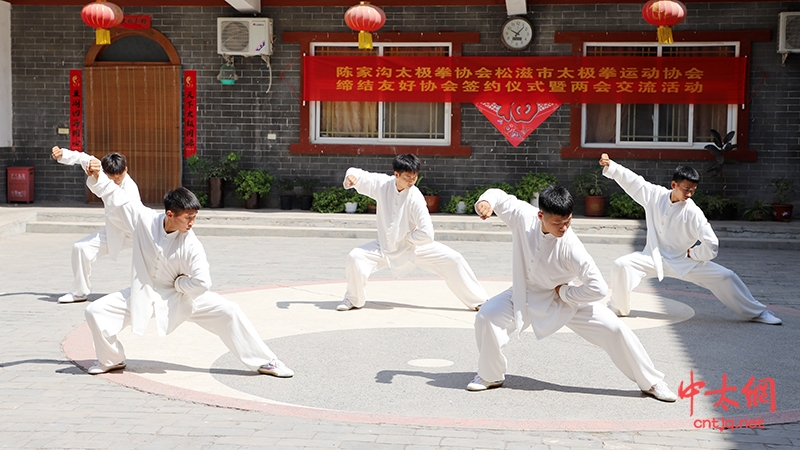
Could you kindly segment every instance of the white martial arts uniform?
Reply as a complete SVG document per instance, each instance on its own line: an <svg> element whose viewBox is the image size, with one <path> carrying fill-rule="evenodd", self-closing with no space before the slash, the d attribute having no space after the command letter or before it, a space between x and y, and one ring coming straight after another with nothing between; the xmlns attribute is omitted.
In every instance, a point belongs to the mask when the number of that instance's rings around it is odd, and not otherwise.
<svg viewBox="0 0 800 450"><path fill-rule="evenodd" d="M93 177L87 178L87 186L102 199L113 215L124 220L133 236L132 287L104 296L87 307L86 318L92 334L98 361L102 367L109 367L125 361L124 348L115 336L128 324L134 334L143 335L150 318L155 315L158 334L162 336L170 333L184 321L194 322L220 337L231 352L253 371L277 358L259 337L254 327L238 305L211 291L210 271L203 246L192 231L166 233L164 229L165 214L143 206L140 202L133 201L112 181L100 172L97 180Z"/></svg>
<svg viewBox="0 0 800 450"><path fill-rule="evenodd" d="M354 187L359 193L375 199L377 203L377 217L378 239L353 249L348 255L346 263L347 289L345 297L354 307L360 308L366 303L366 283L371 273L389 266L394 277L400 277L411 271L415 266L436 274L443 278L451 291L469 308L475 309L488 299L488 295L477 279L473 271L460 253L443 244L434 241L433 225L423 196L415 185L398 193L394 176L368 172L354 167L347 170L344 183L347 188L347 176L352 175L358 179Z"/></svg>
<svg viewBox="0 0 800 450"><path fill-rule="evenodd" d="M486 200L497 215L511 229L513 240L512 287L492 298L482 306L476 316L475 329L479 353L478 374L482 379L492 382L504 380L508 363L502 351L509 341L511 334L518 334L531 324L537 340L545 338L565 325L581 337L605 350L617 367L642 390L648 390L664 378L663 373L657 371L637 336L601 302L608 288L594 261L570 227L560 239L543 232L537 208L498 189L488 189L477 202ZM554 288L561 286L558 295Z"/></svg>
<svg viewBox="0 0 800 450"><path fill-rule="evenodd" d="M74 244L72 252L72 260L73 282L69 289L70 293L77 297L86 297L91 291L90 277L91 273L91 265L100 257L108 255L115 261L121 250L131 246L131 236L121 219L115 217L109 213L108 207L105 207L105 229L85 237ZM63 149L62 157L57 161L62 164L69 165L80 164L84 171L93 157L85 153ZM126 174L120 186L132 200L140 201L140 194L137 185L131 177Z"/></svg>
<svg viewBox="0 0 800 450"><path fill-rule="evenodd" d="M636 252L617 258L612 267L612 291L610 305L624 315L630 314L630 292L646 277L657 277L660 282L666 276L683 279L708 289L726 306L744 318L751 319L760 315L767 307L755 300L747 287L733 271L711 261L717 256L719 241L701 209L691 200L671 202L671 189L649 183L643 178L612 160L603 170L605 176L614 180L637 202L645 208L647 232L646 245L642 252Z"/></svg>

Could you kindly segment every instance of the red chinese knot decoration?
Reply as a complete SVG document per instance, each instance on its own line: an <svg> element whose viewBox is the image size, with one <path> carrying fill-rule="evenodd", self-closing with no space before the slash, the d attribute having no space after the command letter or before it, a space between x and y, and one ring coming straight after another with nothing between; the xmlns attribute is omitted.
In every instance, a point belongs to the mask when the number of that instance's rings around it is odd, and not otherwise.
<svg viewBox="0 0 800 450"><path fill-rule="evenodd" d="M120 7L115 4L104 1L98 1L85 5L81 12L81 17L84 23L90 27L96 28L96 45L109 45L111 41L109 29L117 26L122 23L124 16Z"/></svg>
<svg viewBox="0 0 800 450"><path fill-rule="evenodd" d="M673 40L672 31L670 27L679 24L685 19L687 12L686 6L681 2L677 0L650 0L644 6L642 10L642 17L649 23L658 27L658 42L661 44L673 44Z"/></svg>
<svg viewBox="0 0 800 450"><path fill-rule="evenodd" d="M359 49L372 49L372 32L379 30L385 23L386 19L385 14L381 8L370 4L363 0L359 5L356 5L348 9L345 13L344 19L349 28L359 32Z"/></svg>

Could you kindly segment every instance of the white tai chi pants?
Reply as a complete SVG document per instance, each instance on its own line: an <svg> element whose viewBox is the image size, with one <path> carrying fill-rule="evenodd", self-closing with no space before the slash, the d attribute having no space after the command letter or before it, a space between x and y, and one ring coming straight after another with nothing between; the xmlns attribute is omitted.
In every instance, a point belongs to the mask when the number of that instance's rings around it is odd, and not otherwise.
<svg viewBox="0 0 800 450"><path fill-rule="evenodd" d="M259 337L257 331L238 305L216 293L209 291L194 300L196 310L186 321L193 322L221 338L227 348L249 368L253 370L276 359L276 356ZM130 295L130 288L107 295L91 303L86 309L85 314L92 336L98 362L103 366L110 366L125 361L124 346L117 338L117 334L130 324L130 311L127 307L127 300Z"/></svg>
<svg viewBox="0 0 800 450"><path fill-rule="evenodd" d="M92 269L91 266L98 258L109 254L106 231L101 229L101 231L85 237L80 240L73 245L72 254L72 260L73 282L68 291L77 297L84 297L91 293L91 287L90 278ZM130 239L126 239L123 244L123 248L130 248L131 244Z"/></svg>
<svg viewBox="0 0 800 450"><path fill-rule="evenodd" d="M664 378L664 374L656 370L650 358L638 338L626 324L599 301L580 306L574 316L566 324L572 331L589 342L600 347L608 354L615 365L623 374L636 383L641 390L648 390ZM476 314L475 325L476 340L479 352L478 375L486 381L504 381L507 368L507 360L502 351L508 343L515 328L513 316L512 289L508 289L487 301Z"/></svg>
<svg viewBox="0 0 800 450"><path fill-rule="evenodd" d="M473 271L461 254L447 246L438 242L416 247L414 251L414 264L421 269L437 274L444 279L449 289L470 309L475 309L487 300L488 295L477 279ZM363 307L366 301L366 286L369 276L373 273L388 266L388 260L383 254L377 241L372 241L354 249L347 255L346 266L347 287L345 298L354 306L358 308Z"/></svg>
<svg viewBox="0 0 800 450"><path fill-rule="evenodd" d="M760 315L767 307L754 299L750 291L739 277L732 271L711 261L698 263L689 273L681 277L667 263L663 264L664 276L688 281L709 290L724 304L730 309L745 319L751 319ZM640 284L641 280L646 277L651 278L657 276L651 257L641 252L635 252L616 259L612 265L611 274L611 286L612 290L610 305L619 310L622 315L629 315L631 303L630 295L631 291Z"/></svg>

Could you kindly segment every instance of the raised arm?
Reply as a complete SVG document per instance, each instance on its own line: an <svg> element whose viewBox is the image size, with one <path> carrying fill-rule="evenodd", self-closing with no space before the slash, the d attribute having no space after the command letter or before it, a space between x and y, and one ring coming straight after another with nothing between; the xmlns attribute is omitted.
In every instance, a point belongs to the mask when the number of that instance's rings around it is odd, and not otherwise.
<svg viewBox="0 0 800 450"><path fill-rule="evenodd" d="M355 188L358 193L365 195L377 200L380 186L391 178L389 175L368 172L358 168L351 167L347 171L343 183L344 189Z"/></svg>
<svg viewBox="0 0 800 450"><path fill-rule="evenodd" d="M599 163L603 168L603 174L608 178L615 180L622 189L636 201L643 206L650 202L659 192L659 186L649 183L642 177L612 160L605 153L601 155Z"/></svg>
<svg viewBox="0 0 800 450"><path fill-rule="evenodd" d="M110 179L102 172L100 161L96 158L92 158L87 167L87 187L96 195L103 200L108 212L121 218L125 224L128 231L133 232L136 224L141 220L143 215L151 216L157 213L149 208L144 207L140 201L134 199L126 192Z"/></svg>
<svg viewBox="0 0 800 450"><path fill-rule="evenodd" d="M537 209L527 202L522 201L500 189L489 189L480 196L475 205L475 210L484 220L490 216L494 212L508 227L523 226L526 230L530 225L529 221L533 219L536 215Z"/></svg>
<svg viewBox="0 0 800 450"><path fill-rule="evenodd" d="M89 162L95 157L84 153L61 148L55 145L51 150L51 156L61 164L72 165L80 164L84 171L87 171Z"/></svg>

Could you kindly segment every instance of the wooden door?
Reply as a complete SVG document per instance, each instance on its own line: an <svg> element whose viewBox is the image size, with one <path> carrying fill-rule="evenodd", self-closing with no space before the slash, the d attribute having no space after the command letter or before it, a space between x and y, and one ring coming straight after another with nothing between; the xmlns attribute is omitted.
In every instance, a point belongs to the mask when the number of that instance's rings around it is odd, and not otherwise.
<svg viewBox="0 0 800 450"><path fill-rule="evenodd" d="M126 157L130 175L138 184L143 203L150 205L163 205L163 197L166 192L181 185L182 153L181 119L182 91L180 60L175 49L167 38L155 29L130 30L114 28L111 32L111 45L92 45L86 54L84 80L84 151L99 158L114 151ZM99 203L100 199L89 193L89 203Z"/></svg>
<svg viewBox="0 0 800 450"><path fill-rule="evenodd" d="M161 205L166 192L181 185L181 75L179 66L138 66L132 65L104 66L86 67L85 76L85 152L100 158L109 153L120 153L126 157L130 175L138 184L143 203L151 205ZM90 203L99 202L92 194Z"/></svg>

